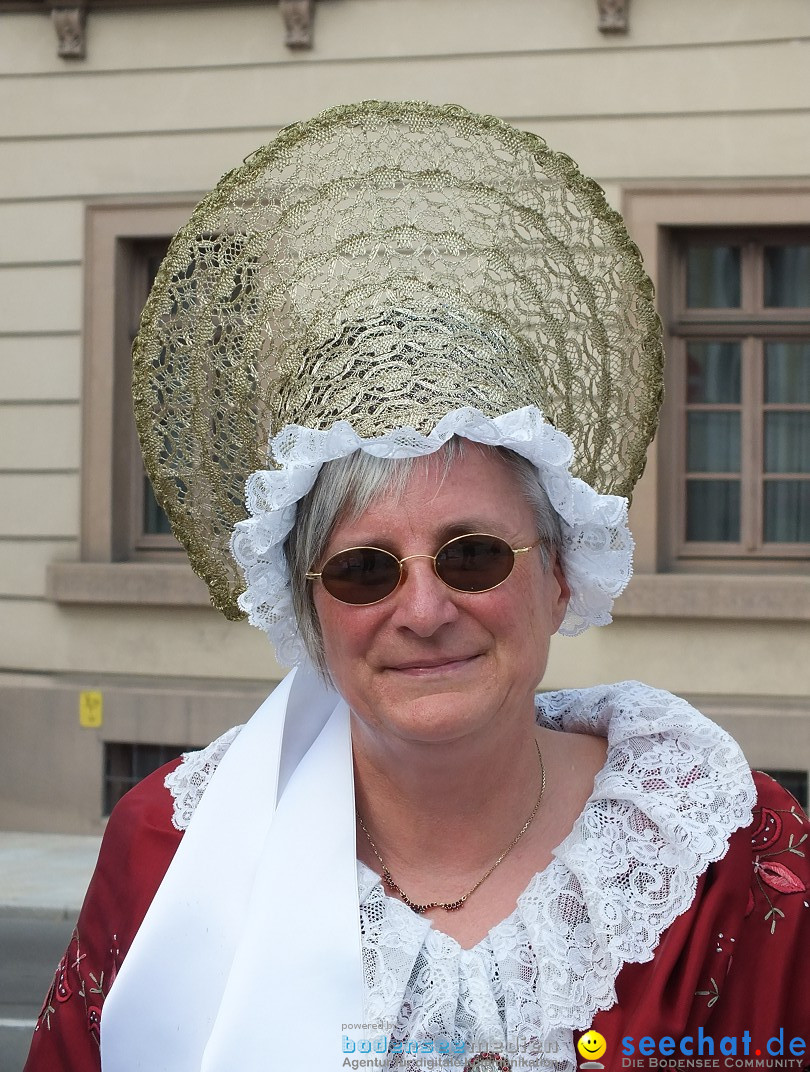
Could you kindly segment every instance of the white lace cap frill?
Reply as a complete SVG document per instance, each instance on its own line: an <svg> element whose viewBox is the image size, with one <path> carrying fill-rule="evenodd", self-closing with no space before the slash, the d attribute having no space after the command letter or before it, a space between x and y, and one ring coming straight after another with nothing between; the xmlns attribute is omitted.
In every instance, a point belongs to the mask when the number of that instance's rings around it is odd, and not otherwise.
<svg viewBox="0 0 810 1072"><path fill-rule="evenodd" d="M680 698L635 682L550 693L538 696L537 723L561 731L606 735L609 753L583 812L547 868L532 879L513 912L472 949L465 949L385 891L377 874L358 862L367 1021L391 1025L388 1035L404 1049L409 1041L442 1040L469 1053L483 1048L542 1056L542 1068L571 1072L577 1065L572 1032L589 1028L596 1013L616 1003L615 983L623 964L651 961L663 931L692 905L699 876L725 854L731 833L750 822L755 796L753 780L740 748L726 733ZM235 731L200 753L191 753L166 781L174 796L176 825L182 829L189 822L187 784L195 775L197 800ZM419 1067L419 1057L391 1055L389 1068L404 1072Z"/></svg>
<svg viewBox="0 0 810 1072"><path fill-rule="evenodd" d="M485 417L479 410L469 407L451 410L427 436L406 427L369 440L360 437L346 420L337 422L326 432L293 425L285 427L270 443L270 452L279 469L254 471L246 483L246 504L250 516L236 525L231 543L232 553L245 575L246 589L238 601L251 623L267 633L282 664L298 665L306 655L293 614L288 569L282 547L295 521L297 502L311 489L324 462L347 456L358 449L383 458L417 457L434 453L455 434L485 445L505 446L533 462L542 485L562 521L564 570L572 595L559 633L576 636L590 626L610 623L613 601L625 588L631 576L633 543L627 524L627 499L599 493L569 472L574 450L569 438L544 420L539 408L528 406L494 418Z"/></svg>

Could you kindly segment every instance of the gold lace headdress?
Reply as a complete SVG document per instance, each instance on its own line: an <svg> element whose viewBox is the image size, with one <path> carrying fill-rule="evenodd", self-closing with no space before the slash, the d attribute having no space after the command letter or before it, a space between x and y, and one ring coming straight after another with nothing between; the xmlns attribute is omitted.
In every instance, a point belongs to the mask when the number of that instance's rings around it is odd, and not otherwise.
<svg viewBox="0 0 810 1072"><path fill-rule="evenodd" d="M628 495L643 468L646 448L654 434L662 387L661 329L640 255L597 184L581 175L573 161L531 134L455 106L371 101L337 108L285 130L220 181L173 240L146 305L134 350L134 407L146 465L157 496L216 605L229 619L243 616L236 601L245 584L229 550L234 527L246 517L245 483L250 473L279 463L268 460L268 442L289 424L323 432L346 420L358 436L373 438L407 426L426 436L450 410L470 405L491 418L533 404L574 443L573 473L602 494Z"/></svg>

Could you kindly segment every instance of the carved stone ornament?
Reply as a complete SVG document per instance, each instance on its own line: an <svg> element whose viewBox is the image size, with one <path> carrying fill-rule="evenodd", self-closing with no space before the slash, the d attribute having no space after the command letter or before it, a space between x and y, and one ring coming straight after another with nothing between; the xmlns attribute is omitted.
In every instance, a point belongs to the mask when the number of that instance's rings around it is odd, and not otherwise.
<svg viewBox="0 0 810 1072"><path fill-rule="evenodd" d="M73 58L84 59L86 54L86 39L85 35L86 17L86 8L79 6L71 7L53 7L51 13L58 40L58 57Z"/></svg>
<svg viewBox="0 0 810 1072"><path fill-rule="evenodd" d="M285 45L291 49L307 49L313 47L313 28L314 0L278 0L285 25Z"/></svg>
<svg viewBox="0 0 810 1072"><path fill-rule="evenodd" d="M627 33L629 28L628 21L628 12L630 0L597 0L599 15L598 30L603 33Z"/></svg>

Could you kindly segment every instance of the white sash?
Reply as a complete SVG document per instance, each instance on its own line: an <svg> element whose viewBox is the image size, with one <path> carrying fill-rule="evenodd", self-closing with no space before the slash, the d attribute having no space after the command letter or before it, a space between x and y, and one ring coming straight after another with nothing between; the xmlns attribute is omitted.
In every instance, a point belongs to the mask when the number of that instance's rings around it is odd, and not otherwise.
<svg viewBox="0 0 810 1072"><path fill-rule="evenodd" d="M236 737L211 780L107 998L101 1019L102 1072L268 1072L273 1069L338 1069L342 1066L341 1026L363 1019L363 988L356 864L354 797L349 714L346 704L307 665L289 674Z"/></svg>

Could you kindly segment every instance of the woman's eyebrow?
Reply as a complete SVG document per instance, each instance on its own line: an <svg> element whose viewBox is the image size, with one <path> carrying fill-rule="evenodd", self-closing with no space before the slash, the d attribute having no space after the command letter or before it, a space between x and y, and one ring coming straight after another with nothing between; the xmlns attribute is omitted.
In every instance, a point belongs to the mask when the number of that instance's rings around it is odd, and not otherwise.
<svg viewBox="0 0 810 1072"><path fill-rule="evenodd" d="M434 543L436 550L445 543L457 537L474 534L485 534L498 535L494 530L502 527L491 520L484 521L475 518L458 520L449 523L427 533L424 538L427 543ZM398 555L401 536L389 534L384 536L378 535L370 535L356 538L351 544L347 544L335 548L335 553L353 546L375 547L392 552Z"/></svg>
<svg viewBox="0 0 810 1072"><path fill-rule="evenodd" d="M494 523L492 519L484 521L480 519L466 519L449 524L441 528L437 534L439 539L448 540L460 536L471 534L484 534L499 535L494 529L502 529L502 525Z"/></svg>

